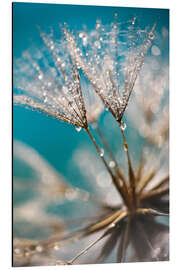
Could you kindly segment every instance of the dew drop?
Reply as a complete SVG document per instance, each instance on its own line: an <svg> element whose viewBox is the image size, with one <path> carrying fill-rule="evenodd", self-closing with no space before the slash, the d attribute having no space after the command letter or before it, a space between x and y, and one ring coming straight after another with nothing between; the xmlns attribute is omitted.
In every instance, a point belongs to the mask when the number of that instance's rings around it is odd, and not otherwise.
<svg viewBox="0 0 180 270"><path fill-rule="evenodd" d="M64 61L61 65L62 69L63 68L65 67L65 63Z"/></svg>
<svg viewBox="0 0 180 270"><path fill-rule="evenodd" d="M136 17L134 17L134 19L132 21L132 25L134 25L136 20Z"/></svg>
<svg viewBox="0 0 180 270"><path fill-rule="evenodd" d="M50 50L54 50L54 46L53 43L50 47Z"/></svg>
<svg viewBox="0 0 180 270"><path fill-rule="evenodd" d="M14 251L15 254L19 255L21 252L22 251L18 248L15 248Z"/></svg>
<svg viewBox="0 0 180 270"><path fill-rule="evenodd" d="M45 93L42 98L42 100L46 103L48 100L47 95Z"/></svg>
<svg viewBox="0 0 180 270"><path fill-rule="evenodd" d="M80 132L82 128L80 127L75 126L76 131L79 132Z"/></svg>
<svg viewBox="0 0 180 270"><path fill-rule="evenodd" d="M128 150L128 146L127 143L124 143L123 147L125 152L129 151Z"/></svg>
<svg viewBox="0 0 180 270"><path fill-rule="evenodd" d="M43 246L39 245L37 247L36 245L36 249L38 252L42 252L43 250Z"/></svg>
<svg viewBox="0 0 180 270"><path fill-rule="evenodd" d="M154 34L152 32L149 34L149 37L152 41L154 38Z"/></svg>
<svg viewBox="0 0 180 270"><path fill-rule="evenodd" d="M101 47L101 45L99 41L95 41L94 43L95 47L97 47L99 50Z"/></svg>
<svg viewBox="0 0 180 270"><path fill-rule="evenodd" d="M104 149L102 148L100 148L99 153L102 158L104 155Z"/></svg>
<svg viewBox="0 0 180 270"><path fill-rule="evenodd" d="M87 46L87 37L83 37L82 41L83 39L83 45L86 46Z"/></svg>
<svg viewBox="0 0 180 270"><path fill-rule="evenodd" d="M59 250L59 245L54 245L54 250Z"/></svg>
<svg viewBox="0 0 180 270"><path fill-rule="evenodd" d="M42 80L43 76L42 74L39 74L38 77L39 80Z"/></svg>
<svg viewBox="0 0 180 270"><path fill-rule="evenodd" d="M116 167L115 166L115 163L112 159L109 163L109 167L112 168Z"/></svg>
<svg viewBox="0 0 180 270"><path fill-rule="evenodd" d="M127 126L125 122L121 122L121 125L120 126L123 131L125 130Z"/></svg>
<svg viewBox="0 0 180 270"><path fill-rule="evenodd" d="M83 32L80 32L79 35L80 38L83 38L84 34Z"/></svg>
<svg viewBox="0 0 180 270"><path fill-rule="evenodd" d="M30 254L30 253L26 251L24 254L27 258Z"/></svg>

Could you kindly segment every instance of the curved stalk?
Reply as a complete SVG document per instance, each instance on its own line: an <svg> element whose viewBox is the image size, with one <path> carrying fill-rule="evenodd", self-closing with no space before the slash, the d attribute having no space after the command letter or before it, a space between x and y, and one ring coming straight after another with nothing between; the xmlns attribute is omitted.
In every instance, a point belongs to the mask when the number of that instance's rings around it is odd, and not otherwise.
<svg viewBox="0 0 180 270"><path fill-rule="evenodd" d="M125 151L127 156L128 163L129 177L129 181L130 187L132 198L132 208L135 209L137 205L136 194L136 181L134 172L132 167L132 163L130 157L128 146L128 144L126 140L124 132L121 126L121 122L120 124L119 123L120 127L120 128L123 140L124 148Z"/></svg>
<svg viewBox="0 0 180 270"><path fill-rule="evenodd" d="M127 193L126 195L123 188L123 186L119 181L119 180L113 173L111 169L108 164L104 158L103 154L102 156L101 153L101 149L96 142L88 127L85 129L90 138L94 145L105 166L109 173L113 181L114 185L120 194L124 201L127 206L129 207L129 201L127 197Z"/></svg>

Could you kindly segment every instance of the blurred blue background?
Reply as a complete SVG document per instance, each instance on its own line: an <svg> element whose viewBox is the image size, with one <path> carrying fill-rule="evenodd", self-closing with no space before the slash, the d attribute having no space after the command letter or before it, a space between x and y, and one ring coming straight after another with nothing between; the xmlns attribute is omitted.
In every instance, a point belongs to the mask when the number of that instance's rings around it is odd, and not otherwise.
<svg viewBox="0 0 180 270"><path fill-rule="evenodd" d="M103 24L107 24L113 21L115 11L119 14L118 18L123 21L125 21L136 16L137 16L142 26L142 28L147 25L152 26L157 20L157 31L161 31L162 27L169 29L169 11L164 9L158 9L114 7L92 6L66 5L56 4L13 3L13 58L15 59L20 57L24 50L28 49L33 42L37 47L40 40L37 26L46 31L50 27L57 28L58 25L65 22L69 25L70 29L74 29L81 30L84 24L85 24L89 30L94 28L97 19L101 20ZM55 168L71 182L78 186L86 188L86 182L77 175L76 168L71 168L67 165L70 160L75 149L83 143L91 144L88 137L83 130L78 133L73 126L45 116L41 114L19 107L13 107L13 135L14 139L19 140L31 146L36 150ZM102 116L100 121L104 121ZM14 173L16 173L16 168L14 168Z"/></svg>

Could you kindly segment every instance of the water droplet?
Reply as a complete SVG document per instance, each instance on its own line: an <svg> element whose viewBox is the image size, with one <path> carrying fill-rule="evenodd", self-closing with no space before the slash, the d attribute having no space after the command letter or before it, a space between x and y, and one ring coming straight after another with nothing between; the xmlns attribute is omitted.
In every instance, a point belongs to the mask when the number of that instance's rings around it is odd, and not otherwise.
<svg viewBox="0 0 180 270"><path fill-rule="evenodd" d="M115 166L115 163L112 159L109 163L109 167L112 168L116 167Z"/></svg>
<svg viewBox="0 0 180 270"><path fill-rule="evenodd" d="M79 35L80 38L83 38L84 37L84 33L82 32L80 32Z"/></svg>
<svg viewBox="0 0 180 270"><path fill-rule="evenodd" d="M87 46L87 37L83 37L82 41L83 39L83 45L86 46Z"/></svg>
<svg viewBox="0 0 180 270"><path fill-rule="evenodd" d="M133 21L132 19L132 23L134 26L136 19L136 17L134 17Z"/></svg>
<svg viewBox="0 0 180 270"><path fill-rule="evenodd" d="M54 46L53 43L50 47L50 50L54 50Z"/></svg>
<svg viewBox="0 0 180 270"><path fill-rule="evenodd" d="M149 37L152 41L154 39L154 35L152 31L149 35Z"/></svg>
<svg viewBox="0 0 180 270"><path fill-rule="evenodd" d="M47 95L48 94L44 93L42 99L45 103L48 101Z"/></svg>
<svg viewBox="0 0 180 270"><path fill-rule="evenodd" d="M120 126L123 131L125 130L127 126L125 122L121 122L121 125Z"/></svg>
<svg viewBox="0 0 180 270"><path fill-rule="evenodd" d="M75 126L76 131L79 132L80 132L82 128L80 127Z"/></svg>
<svg viewBox="0 0 180 270"><path fill-rule="evenodd" d="M63 68L65 67L65 63L64 61L61 65L62 69Z"/></svg>
<svg viewBox="0 0 180 270"><path fill-rule="evenodd" d="M117 11L115 14L114 12L114 16L116 20L118 16L118 15Z"/></svg>
<svg viewBox="0 0 180 270"><path fill-rule="evenodd" d="M36 245L36 249L38 252L42 252L43 250L43 246L38 245L37 247Z"/></svg>
<svg viewBox="0 0 180 270"><path fill-rule="evenodd" d="M102 148L100 148L99 153L102 158L104 155L104 149Z"/></svg>
<svg viewBox="0 0 180 270"><path fill-rule="evenodd" d="M39 80L42 80L43 76L43 74L39 74L38 77Z"/></svg>
<svg viewBox="0 0 180 270"><path fill-rule="evenodd" d="M99 50L101 47L101 45L99 41L95 41L94 44Z"/></svg>
<svg viewBox="0 0 180 270"><path fill-rule="evenodd" d="M59 250L59 245L54 245L54 250Z"/></svg>
<svg viewBox="0 0 180 270"><path fill-rule="evenodd" d="M101 23L100 20L97 20L96 23L96 29L99 29L101 27Z"/></svg>
<svg viewBox="0 0 180 270"><path fill-rule="evenodd" d="M128 144L126 143L125 142L123 146L124 150L125 151L127 152L128 150Z"/></svg>
<svg viewBox="0 0 180 270"><path fill-rule="evenodd" d="M19 253L20 255L21 251L19 248L15 248L14 251L14 253L18 255Z"/></svg>

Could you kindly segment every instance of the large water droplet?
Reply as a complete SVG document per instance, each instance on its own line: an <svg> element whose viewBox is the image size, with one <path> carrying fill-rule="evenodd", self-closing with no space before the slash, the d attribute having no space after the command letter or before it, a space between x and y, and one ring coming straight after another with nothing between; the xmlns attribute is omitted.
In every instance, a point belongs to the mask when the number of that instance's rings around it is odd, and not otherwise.
<svg viewBox="0 0 180 270"><path fill-rule="evenodd" d="M112 159L109 163L109 167L112 168L116 167L115 166L115 163Z"/></svg>
<svg viewBox="0 0 180 270"><path fill-rule="evenodd" d="M76 131L79 132L80 132L82 128L80 127L75 126Z"/></svg>
<svg viewBox="0 0 180 270"><path fill-rule="evenodd" d="M120 126L123 131L125 130L127 126L125 122L121 122L121 125Z"/></svg>
<svg viewBox="0 0 180 270"><path fill-rule="evenodd" d="M104 149L102 148L100 148L99 153L102 158L104 155Z"/></svg>

